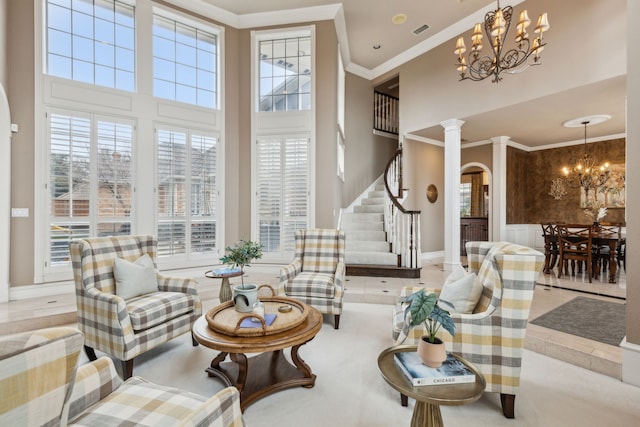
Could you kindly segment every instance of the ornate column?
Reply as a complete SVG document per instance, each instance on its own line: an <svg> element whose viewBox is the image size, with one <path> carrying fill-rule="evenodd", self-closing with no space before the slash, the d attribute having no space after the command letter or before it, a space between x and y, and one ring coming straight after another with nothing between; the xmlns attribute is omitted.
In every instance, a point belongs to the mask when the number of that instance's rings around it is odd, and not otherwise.
<svg viewBox="0 0 640 427"><path fill-rule="evenodd" d="M444 259L443 266L446 271L451 271L454 266L460 264L460 173L461 151L461 128L465 121L454 119L450 119L440 122L445 134L444 143L445 176L444 183L445 208L444 213Z"/></svg>

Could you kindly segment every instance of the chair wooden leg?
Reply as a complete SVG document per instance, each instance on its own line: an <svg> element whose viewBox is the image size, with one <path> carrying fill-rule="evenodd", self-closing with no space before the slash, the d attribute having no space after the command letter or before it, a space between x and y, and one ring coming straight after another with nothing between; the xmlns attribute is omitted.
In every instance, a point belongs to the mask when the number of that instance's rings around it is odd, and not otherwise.
<svg viewBox="0 0 640 427"><path fill-rule="evenodd" d="M123 375L123 379L126 380L132 376L133 372L134 359L133 358L131 359L126 361L122 361Z"/></svg>
<svg viewBox="0 0 640 427"><path fill-rule="evenodd" d="M408 396L401 393L400 395L401 399L401 406L405 406L404 407L408 406Z"/></svg>
<svg viewBox="0 0 640 427"><path fill-rule="evenodd" d="M94 361L97 360L97 357L95 353L95 350L91 347L84 345L84 347L85 353L90 361Z"/></svg>
<svg viewBox="0 0 640 427"><path fill-rule="evenodd" d="M339 326L340 316L341 315L337 314L335 315L334 316L334 329L339 329Z"/></svg>
<svg viewBox="0 0 640 427"><path fill-rule="evenodd" d="M507 394L501 393L500 397L503 413L506 418L512 419L515 417L514 412L515 399L515 395L511 394Z"/></svg>

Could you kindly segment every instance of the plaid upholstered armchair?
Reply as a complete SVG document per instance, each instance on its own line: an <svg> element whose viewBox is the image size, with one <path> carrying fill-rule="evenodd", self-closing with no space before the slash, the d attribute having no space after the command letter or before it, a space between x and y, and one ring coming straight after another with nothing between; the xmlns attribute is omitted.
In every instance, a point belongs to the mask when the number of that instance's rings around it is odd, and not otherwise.
<svg viewBox="0 0 640 427"><path fill-rule="evenodd" d="M522 351L535 284L542 267L544 255L537 251L520 245L503 242L468 242L466 246L468 265L468 272L476 273L483 287L481 298L472 313L467 314L451 312L455 325L455 334L452 338L446 331L438 334L445 342L448 351L458 354L475 365L486 378L486 392L499 392L503 413L507 418L514 418L515 397L520 381ZM421 336L425 334L423 327L410 328L406 340L402 333L404 308L399 304L394 311L393 337L397 343L416 344ZM401 296L406 296L418 291L421 287L404 287L401 291ZM406 406L406 397L402 396L402 403Z"/></svg>
<svg viewBox="0 0 640 427"><path fill-rule="evenodd" d="M280 282L277 294L288 296L299 300L316 308L321 312L327 314L334 314L334 328L338 330L343 298L343 284L345 273L344 255L345 251L345 235L343 231L335 229L305 229L295 231L295 254L293 262L280 271Z"/></svg>
<svg viewBox="0 0 640 427"><path fill-rule="evenodd" d="M157 273L155 262L158 241L152 236L117 236L75 240L70 243L70 251L74 274L78 312L78 324L85 337L85 351L90 360L96 360L96 349L121 360L125 379L132 375L134 357L191 330L193 323L201 313L201 303L193 279L171 278ZM136 280L131 280L125 295L124 278L116 283L114 264L122 265L123 260L133 263L146 259L151 270L151 290L147 279L144 291L137 287ZM131 276L136 279L140 276Z"/></svg>
<svg viewBox="0 0 640 427"><path fill-rule="evenodd" d="M139 377L133 377L124 382L117 374L112 359L105 356L76 368L83 341L82 333L74 328L58 327L0 337L0 381L2 385L2 401L0 405L0 426L81 426L120 425L243 427L239 391L233 387L227 387L208 398L181 390L149 382Z"/></svg>

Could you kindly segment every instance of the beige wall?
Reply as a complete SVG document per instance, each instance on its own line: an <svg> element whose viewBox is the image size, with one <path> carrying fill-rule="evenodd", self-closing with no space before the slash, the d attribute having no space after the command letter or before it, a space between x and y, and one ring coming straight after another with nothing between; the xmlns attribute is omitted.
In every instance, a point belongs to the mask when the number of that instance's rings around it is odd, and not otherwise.
<svg viewBox="0 0 640 427"><path fill-rule="evenodd" d="M398 141L373 134L373 114L372 110L374 93L372 82L350 73L346 73L346 81L345 108L346 112L345 147L345 180L342 199L343 206L347 206L351 203L373 182L382 175L384 169L398 147Z"/></svg>
<svg viewBox="0 0 640 427"><path fill-rule="evenodd" d="M11 285L32 284L34 279L34 269L31 261L34 257L34 145L35 130L33 125L34 119L34 1L8 1L7 18L7 63L11 65L8 76L7 94L13 122L18 124L20 131L12 136L11 207L29 208L29 218L11 218L10 271L10 281Z"/></svg>
<svg viewBox="0 0 640 427"><path fill-rule="evenodd" d="M437 146L405 139L403 145L403 165L412 165L411 174L405 174L405 186L409 191L405 205L408 210L421 210L421 246L422 252L429 252L442 251L444 247L444 207L448 197L444 190L444 148ZM428 184L434 184L438 190L438 197L435 203L429 203L425 195Z"/></svg>
<svg viewBox="0 0 640 427"><path fill-rule="evenodd" d="M8 61L7 60L7 11L8 7L7 4L8 0L0 0L0 83L3 87L7 86Z"/></svg>
<svg viewBox="0 0 640 427"><path fill-rule="evenodd" d="M529 1L516 6L515 13L519 14L521 9L528 8L531 17L554 6L554 15L550 17L551 28L545 35L550 44L543 52L543 65L530 69L514 78L506 78L499 83L499 88L488 79L482 82L458 82L458 76L453 65L456 59L453 53L454 38L393 71L400 73L401 128L403 133L438 125L443 120L469 117L479 113L509 106L591 83L626 74L626 24L626 0L585 0L560 3L556 0L538 0L533 3ZM596 52L607 52L607 61L593 59ZM495 136L504 135L497 128ZM470 36L470 31L463 36L468 40ZM487 91L487 87L499 89ZM522 120L532 120L526 116Z"/></svg>
<svg viewBox="0 0 640 427"><path fill-rule="evenodd" d="M627 197L627 258L631 261L627 263L627 289L627 341L640 346L640 286L636 285L635 279L640 277L640 265L633 261L640 260L640 168L634 166L640 162L640 121L636 119L640 116L640 51L637 47L637 40L640 40L640 27L636 24L640 18L640 3L636 0L628 0L628 41L627 108L627 140L631 142L627 144ZM636 365L636 373L640 367Z"/></svg>

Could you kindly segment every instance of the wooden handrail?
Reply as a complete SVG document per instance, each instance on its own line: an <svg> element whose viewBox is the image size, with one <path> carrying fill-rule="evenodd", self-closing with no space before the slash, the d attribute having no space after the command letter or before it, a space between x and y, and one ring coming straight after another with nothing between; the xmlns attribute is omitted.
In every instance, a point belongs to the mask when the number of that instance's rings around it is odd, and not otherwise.
<svg viewBox="0 0 640 427"><path fill-rule="evenodd" d="M420 225L420 211L404 209L400 200L403 194L402 179L402 148L400 148L394 154L385 167L384 177L385 193L385 201L384 221L387 240L391 243L392 251L400 256L400 267L419 268L421 264Z"/></svg>
<svg viewBox="0 0 640 427"><path fill-rule="evenodd" d="M418 210L406 210L398 200L402 194L394 194L389 184L388 178L390 169L392 169L394 163L397 162L400 166L399 165L400 172L398 182L399 192L403 192L402 183L402 149L400 148L395 152L393 156L388 162L385 168L384 179L385 188L386 192L394 206L398 209L405 214L419 214L422 212Z"/></svg>

